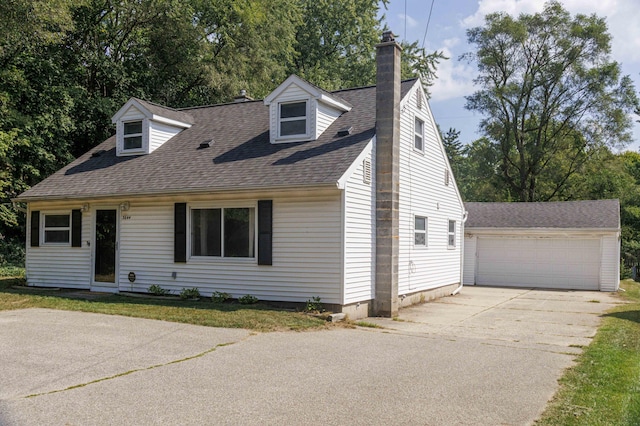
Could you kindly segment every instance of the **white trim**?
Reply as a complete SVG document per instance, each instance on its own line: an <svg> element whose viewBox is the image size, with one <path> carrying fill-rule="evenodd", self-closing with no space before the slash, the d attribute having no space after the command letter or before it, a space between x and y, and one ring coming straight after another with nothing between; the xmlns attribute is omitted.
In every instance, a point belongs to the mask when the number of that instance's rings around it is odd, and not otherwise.
<svg viewBox="0 0 640 426"><path fill-rule="evenodd" d="M257 264L258 256L258 234L257 230L258 224L258 216L257 201L243 202L202 202L187 203L187 263L246 263ZM247 257L225 257L224 236L225 236L224 221L224 209L242 208L253 209L253 256ZM192 254L192 214L193 210L202 210L205 209L221 209L220 248L220 256L208 256L204 255L198 256Z"/></svg>
<svg viewBox="0 0 640 426"><path fill-rule="evenodd" d="M414 115L413 130L413 150L420 153L424 154L425 150L425 121L418 116ZM416 137L420 137L421 141L421 148L416 148ZM421 124L421 135L417 131L417 125L419 121Z"/></svg>
<svg viewBox="0 0 640 426"><path fill-rule="evenodd" d="M177 120L170 119L165 117L153 114L150 118L153 121L165 124L176 127L181 127L185 129L189 129L192 125L188 123L179 121Z"/></svg>
<svg viewBox="0 0 640 426"><path fill-rule="evenodd" d="M448 219L447 222L447 248L452 250L456 248L457 246L456 241L458 232L457 231L458 226L457 225L457 221L454 219ZM454 229L452 233L450 230L450 227L452 221L454 225ZM450 244L450 238L452 234L453 236L453 245Z"/></svg>
<svg viewBox="0 0 640 426"><path fill-rule="evenodd" d="M263 100L264 104L268 106L291 85L294 84L300 87L304 91L308 93L312 98L337 108L345 112L349 111L351 107L317 88L294 74L292 74L282 83L267 96Z"/></svg>
<svg viewBox="0 0 640 426"><path fill-rule="evenodd" d="M279 102L277 102L276 109L276 118L277 122L276 137L276 143L284 141L289 142L296 140L308 140L311 136L310 110L311 98L300 98L302 99ZM305 102L305 133L303 133L281 136L281 124L283 119L285 122L296 121L301 121L303 116L282 118L281 115L281 105L296 104Z"/></svg>
<svg viewBox="0 0 640 426"><path fill-rule="evenodd" d="M40 211L40 218L39 241L41 246L64 247L70 247L72 238L72 214L71 210L54 210L50 211ZM69 227L54 227L46 228L46 216L68 216L69 222ZM47 229L51 231L68 231L68 242L47 242L45 236Z"/></svg>

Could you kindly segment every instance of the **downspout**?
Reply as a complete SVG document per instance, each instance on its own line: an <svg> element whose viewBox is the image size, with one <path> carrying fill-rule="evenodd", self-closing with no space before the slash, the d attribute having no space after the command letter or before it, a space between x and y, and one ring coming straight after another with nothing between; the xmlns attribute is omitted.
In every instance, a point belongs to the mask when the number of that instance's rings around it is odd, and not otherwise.
<svg viewBox="0 0 640 426"><path fill-rule="evenodd" d="M450 295L455 295L462 289L463 285L463 281L464 259L464 225L468 217L468 212L465 210L463 214L461 225L461 230L460 234L461 240L460 248L461 252L460 259L460 281L459 285Z"/></svg>

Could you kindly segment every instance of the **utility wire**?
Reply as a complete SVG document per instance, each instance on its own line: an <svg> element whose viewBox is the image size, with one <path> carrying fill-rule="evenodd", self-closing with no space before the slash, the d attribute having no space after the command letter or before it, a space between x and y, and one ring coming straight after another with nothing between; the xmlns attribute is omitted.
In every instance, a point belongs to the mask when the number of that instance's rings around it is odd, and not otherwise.
<svg viewBox="0 0 640 426"><path fill-rule="evenodd" d="M433 7L435 0L432 0L428 17L427 25L426 26L422 44L422 48L424 48L425 43L429 26L432 13ZM405 13L405 21L406 19L406 11ZM406 6L406 1L405 4ZM406 28L406 23L405 26Z"/></svg>

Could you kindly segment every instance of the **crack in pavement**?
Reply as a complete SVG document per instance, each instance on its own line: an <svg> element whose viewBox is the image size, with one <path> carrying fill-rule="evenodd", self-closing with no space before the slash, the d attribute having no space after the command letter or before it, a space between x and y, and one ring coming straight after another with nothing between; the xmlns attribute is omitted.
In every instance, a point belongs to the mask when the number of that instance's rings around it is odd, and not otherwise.
<svg viewBox="0 0 640 426"><path fill-rule="evenodd" d="M146 371L174 364L176 364L202 357L217 350L218 348L228 346L243 341L256 334L251 333L241 340L221 343L211 348L197 354L191 356L146 367L135 369L110 376L97 379L88 382L70 386L65 388L33 394L27 395L21 398L31 398L63 392L87 386L93 384L114 379L132 374L143 371Z"/></svg>

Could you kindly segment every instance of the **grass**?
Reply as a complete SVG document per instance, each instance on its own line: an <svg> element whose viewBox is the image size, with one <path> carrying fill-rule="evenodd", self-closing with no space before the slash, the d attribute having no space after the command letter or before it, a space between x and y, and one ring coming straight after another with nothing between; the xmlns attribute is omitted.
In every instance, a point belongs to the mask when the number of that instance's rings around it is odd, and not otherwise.
<svg viewBox="0 0 640 426"><path fill-rule="evenodd" d="M566 372L560 380L560 388L537 424L546 425L640 425L640 284L626 279L621 285L626 291L619 296L630 303L618 306L605 314L602 324L592 342L577 359L577 364Z"/></svg>
<svg viewBox="0 0 640 426"><path fill-rule="evenodd" d="M0 278L0 310L10 310L30 308L42 308L99 313L153 319L215 327L241 328L264 332L274 331L319 329L329 326L326 321L302 313L278 310L262 304L250 305L241 305L236 303L222 304L214 304L209 297L202 301L162 300L150 298L133 298L117 295L49 291L26 288L16 289L11 287L21 282L19 278Z"/></svg>

